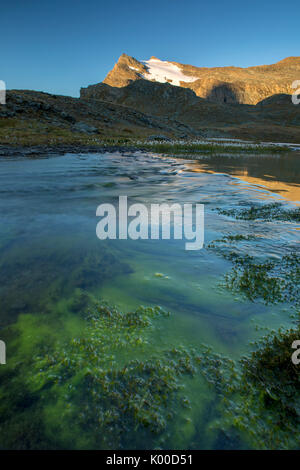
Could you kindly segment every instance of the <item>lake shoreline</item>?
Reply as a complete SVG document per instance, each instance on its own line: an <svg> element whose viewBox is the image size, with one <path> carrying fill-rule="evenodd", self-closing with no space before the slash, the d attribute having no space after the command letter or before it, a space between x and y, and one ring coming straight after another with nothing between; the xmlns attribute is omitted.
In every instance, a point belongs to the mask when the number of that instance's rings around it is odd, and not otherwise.
<svg viewBox="0 0 300 470"><path fill-rule="evenodd" d="M54 155L64 155L68 153L109 153L118 152L122 153L130 151L143 151L137 147L133 147L118 145L103 146L91 145L90 146L84 145L42 145L20 146L14 146L0 145L0 157L11 157L20 156L29 157L40 156L41 154Z"/></svg>
<svg viewBox="0 0 300 470"><path fill-rule="evenodd" d="M84 144L48 144L38 145L34 144L30 145L0 145L0 157L11 157L20 156L29 157L40 156L41 154L52 155L64 155L68 153L112 153L116 152L123 153L133 152L148 153L152 151L154 153L182 158L188 158L193 159L200 155L216 155L221 156L225 155L242 154L254 155L261 154L265 155L291 152L298 153L298 148L290 147L286 144L279 145L263 143L258 144L254 142L245 143L235 142L213 142L209 141L205 142L180 142L178 145L177 141L163 142L148 141L142 142L125 142L123 140L110 143L100 142L94 145Z"/></svg>

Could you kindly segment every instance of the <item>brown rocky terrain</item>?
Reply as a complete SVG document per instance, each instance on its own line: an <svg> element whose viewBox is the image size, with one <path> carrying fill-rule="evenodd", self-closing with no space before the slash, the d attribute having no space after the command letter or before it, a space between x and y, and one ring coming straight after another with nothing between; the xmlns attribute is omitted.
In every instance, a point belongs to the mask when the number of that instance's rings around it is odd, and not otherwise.
<svg viewBox="0 0 300 470"><path fill-rule="evenodd" d="M86 102L76 98L26 90L9 90L7 94L6 105L0 105L0 143L4 144L37 143L65 142L90 141L94 139L103 139L119 137L146 137L152 134L166 134L175 138L195 136L196 131L188 126L174 119L170 119L148 115L135 109L116 104L103 101L90 101Z"/></svg>
<svg viewBox="0 0 300 470"><path fill-rule="evenodd" d="M180 82L181 86L173 86L168 81L163 83L142 78L147 68L143 64L130 57L123 54L113 69L107 76L104 82L81 89L81 100L85 102L107 102L133 108L149 115L166 118L170 121L174 119L195 130L196 134L209 137L233 137L250 139L299 142L300 107L292 104L290 92L295 91L287 86L297 77L296 70L300 78L300 58L292 58L286 59L272 66L262 66L245 69L230 67L211 69L198 69L197 73L212 74L211 78L206 79L211 82L225 70L224 77L239 77L235 84L240 83L244 90L248 90L256 104L249 104L237 103L235 99L225 101L219 97L233 90L233 85L225 84L215 89L215 100L211 95L208 100L198 96L198 91L199 80L187 83ZM263 88L271 75L276 93L269 97L272 88ZM195 75L194 67L186 66L182 69L185 74ZM264 77L259 87L253 85L255 81L259 81L259 76ZM280 75L281 78L275 87L276 79ZM242 76L251 78L241 81Z"/></svg>
<svg viewBox="0 0 300 470"><path fill-rule="evenodd" d="M300 143L300 105L293 104L289 93L282 92L281 85L276 84L280 92L266 97L255 88L251 89L251 80L242 82L245 90L248 86L253 98L256 92L255 105L227 101L208 99L198 96L198 80L183 83L179 78L183 76L176 63L172 63L171 72L175 70L172 79L167 77L165 83L142 78L143 74L148 74L149 70L146 65L123 54L104 82L81 89L80 98L76 98L26 90L12 90L7 92L6 105L0 105L0 144L23 145L55 144L59 143L70 144L74 143L91 144L112 138L145 138L155 135L178 139L217 138L238 138L261 141L288 142ZM281 81L296 79L295 71L299 69L299 58L289 58L271 66L263 66L241 69L234 67L223 68L230 77L246 75L259 76L276 76L281 69ZM199 73L212 73L210 81L220 73L220 68L214 69L197 69ZM184 77L195 75L194 67L184 66ZM174 77L181 86L171 85ZM151 58L154 63L160 63L159 59ZM258 100L260 93L264 97Z"/></svg>
<svg viewBox="0 0 300 470"><path fill-rule="evenodd" d="M197 96L214 101L225 103L256 104L260 101L272 95L281 93L292 94L294 90L291 87L292 82L300 78L300 57L289 57L271 65L264 65L245 68L229 66L230 67L196 67L191 65L187 65L172 61L167 62L178 67L182 73L188 77L193 77L194 81L190 82L181 81L179 85L193 90ZM122 54L118 61L102 83L104 83L113 87L123 87L136 80L144 80L143 76L147 73L147 65L138 61L132 57ZM153 57L150 59L157 59Z"/></svg>

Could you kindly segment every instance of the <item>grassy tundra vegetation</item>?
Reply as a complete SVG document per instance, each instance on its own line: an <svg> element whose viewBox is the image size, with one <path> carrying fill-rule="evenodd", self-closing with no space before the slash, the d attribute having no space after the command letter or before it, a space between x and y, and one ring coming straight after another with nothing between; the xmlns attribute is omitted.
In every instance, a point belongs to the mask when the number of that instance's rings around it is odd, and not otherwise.
<svg viewBox="0 0 300 470"><path fill-rule="evenodd" d="M249 154L268 154L288 152L291 149L287 146L261 143L258 141L252 142L228 140L212 140L199 138L195 139L190 138L185 140L171 139L159 139L159 135L151 141L151 137L144 135L139 132L135 133L138 137L128 137L126 130L118 133L114 132L107 132L104 134L84 132L80 132L70 126L55 125L50 122L46 124L35 119L29 118L22 120L14 117L8 118L0 118L0 145L12 147L24 146L25 147L52 146L56 147L68 145L69 146L94 147L100 150L106 147L119 147L153 152L161 154L167 154L184 156L186 155L209 154L215 155L244 153Z"/></svg>
<svg viewBox="0 0 300 470"><path fill-rule="evenodd" d="M0 145L6 146L17 147L22 146L26 147L49 146L57 147L62 146L74 146L74 149L79 146L83 149L93 147L94 151L101 151L106 148L114 148L118 147L132 151L137 150L146 151L166 155L194 158L197 154L216 155L233 154L231 155L246 154L264 155L267 154L281 154L292 150L286 146L256 143L241 143L237 144L233 142L225 143L222 140L213 142L201 140L197 141L188 140L184 141L172 141L168 142L150 141L146 139L131 139L123 137L107 138L97 137L59 128L48 129L45 133L41 133L38 127L34 124L29 132L25 132L21 129L16 128L11 135L7 130L0 122Z"/></svg>
<svg viewBox="0 0 300 470"><path fill-rule="evenodd" d="M238 154L242 153L251 154L264 154L281 153L287 150L285 147L270 145L255 144L251 143L247 144L247 143L234 144L233 142L229 143L225 143L221 141L212 142L196 141L185 142L183 141L176 141L168 143L162 142L149 142L146 141L142 142L137 142L137 146L152 152L163 154L182 155L180 156L199 154L211 154L215 155L222 154Z"/></svg>

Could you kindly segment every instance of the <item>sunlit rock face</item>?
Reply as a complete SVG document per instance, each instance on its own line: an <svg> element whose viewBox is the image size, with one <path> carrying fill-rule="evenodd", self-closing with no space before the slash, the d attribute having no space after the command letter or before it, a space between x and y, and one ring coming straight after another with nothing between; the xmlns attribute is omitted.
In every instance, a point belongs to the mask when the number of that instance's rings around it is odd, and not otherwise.
<svg viewBox="0 0 300 470"><path fill-rule="evenodd" d="M218 67L212 68L191 66L152 57L148 60L138 60L123 53L103 82L80 89L80 99L88 106L117 106L125 117L131 110L161 120L160 126L176 128L176 136L203 136L220 137L220 133L228 138L257 139L264 141L299 142L300 106L294 106L291 95L296 92L292 85L300 76L300 57L290 57L275 64L247 68L233 67ZM145 121L145 127L153 133L150 125Z"/></svg>
<svg viewBox="0 0 300 470"><path fill-rule="evenodd" d="M123 53L113 68L108 74L103 82L108 85L119 88L128 86L132 82L140 80L162 83L168 83L174 86L192 89L198 97L221 103L238 103L255 105L260 101L272 95L281 93L290 94L294 91L291 87L293 81L299 79L300 69L300 57L290 57L271 65L264 65L245 68L229 66L225 67L198 67L159 59L153 56L148 60L139 61ZM82 93L87 97L87 92L83 89Z"/></svg>

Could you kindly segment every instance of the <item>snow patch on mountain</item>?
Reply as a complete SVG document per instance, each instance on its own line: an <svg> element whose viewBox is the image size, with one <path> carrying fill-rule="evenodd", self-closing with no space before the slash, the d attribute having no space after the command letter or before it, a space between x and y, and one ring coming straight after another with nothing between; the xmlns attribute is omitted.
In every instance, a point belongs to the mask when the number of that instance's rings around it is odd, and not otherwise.
<svg viewBox="0 0 300 470"><path fill-rule="evenodd" d="M148 69L148 73L141 74L146 80L153 80L157 82L164 83L168 82L176 86L180 86L180 82L193 82L199 78L184 75L180 68L174 64L154 58L149 59L151 60L146 61L142 61Z"/></svg>

